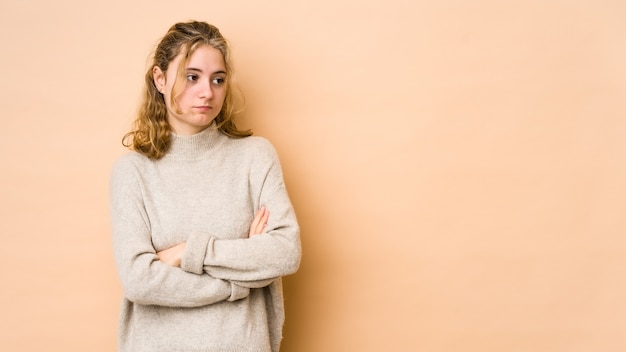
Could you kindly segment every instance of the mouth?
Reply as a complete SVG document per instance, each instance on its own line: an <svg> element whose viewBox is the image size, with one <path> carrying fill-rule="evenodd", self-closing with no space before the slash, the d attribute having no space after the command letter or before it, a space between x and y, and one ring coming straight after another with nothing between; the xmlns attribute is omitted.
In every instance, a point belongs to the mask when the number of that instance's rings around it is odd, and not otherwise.
<svg viewBox="0 0 626 352"><path fill-rule="evenodd" d="M204 106L196 106L193 108L201 111L208 111L212 109L212 107L207 105L202 105Z"/></svg>

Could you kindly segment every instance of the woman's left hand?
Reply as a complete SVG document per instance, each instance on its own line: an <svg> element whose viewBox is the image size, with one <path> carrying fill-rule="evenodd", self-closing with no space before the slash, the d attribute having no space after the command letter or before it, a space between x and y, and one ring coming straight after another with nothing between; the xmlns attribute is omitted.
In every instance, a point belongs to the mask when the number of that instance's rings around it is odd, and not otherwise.
<svg viewBox="0 0 626 352"><path fill-rule="evenodd" d="M250 228L249 237L252 237L256 235L260 235L264 231L266 226L267 226L267 222L269 218L269 211L263 205L257 212L254 219L251 224Z"/></svg>

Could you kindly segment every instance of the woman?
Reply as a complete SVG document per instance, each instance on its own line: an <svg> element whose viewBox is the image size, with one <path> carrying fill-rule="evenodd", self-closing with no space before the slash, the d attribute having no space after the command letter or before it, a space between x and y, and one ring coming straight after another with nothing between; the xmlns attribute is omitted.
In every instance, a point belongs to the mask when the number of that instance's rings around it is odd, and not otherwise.
<svg viewBox="0 0 626 352"><path fill-rule="evenodd" d="M124 137L124 145L134 150L119 159L114 166L111 179L111 213L115 260L124 293L119 330L119 350L127 351L279 351L284 321L281 278L298 270L301 253L298 224L285 187L277 154L269 142L246 131L238 130L233 121L236 97L232 81L232 71L228 46L218 29L204 22L187 22L173 25L157 46L153 63L145 77L145 92L133 130Z"/></svg>

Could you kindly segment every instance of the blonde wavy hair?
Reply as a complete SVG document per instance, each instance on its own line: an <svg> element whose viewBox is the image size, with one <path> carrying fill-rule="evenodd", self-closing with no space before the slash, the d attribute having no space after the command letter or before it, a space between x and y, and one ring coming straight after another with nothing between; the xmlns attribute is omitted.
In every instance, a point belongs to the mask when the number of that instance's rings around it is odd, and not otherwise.
<svg viewBox="0 0 626 352"><path fill-rule="evenodd" d="M192 21L178 23L172 26L158 44L154 53L152 63L145 75L145 87L142 101L131 131L124 136L122 140L123 145L142 154L151 159L160 159L165 155L171 144L171 134L172 130L167 120L167 110L164 97L157 89L154 81L153 70L158 66L165 74L169 65L176 57L182 53L183 57L177 70L177 77L184 77L184 70L191 56L198 47L208 45L220 51L224 60L226 71L226 90L225 99L221 110L215 119L216 127L225 135L235 138L241 138L249 136L253 133L248 130L243 131L236 128L234 117L239 113L243 104L243 96L233 83L233 72L228 43L216 27L205 22ZM181 88L179 84L174 84L174 91L171 97L171 106L178 110L176 97Z"/></svg>

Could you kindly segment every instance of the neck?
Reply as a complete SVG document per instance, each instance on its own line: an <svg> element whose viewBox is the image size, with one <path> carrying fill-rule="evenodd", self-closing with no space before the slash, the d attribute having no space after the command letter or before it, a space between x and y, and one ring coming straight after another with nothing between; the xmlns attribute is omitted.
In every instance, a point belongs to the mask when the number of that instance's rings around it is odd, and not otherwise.
<svg viewBox="0 0 626 352"><path fill-rule="evenodd" d="M224 135L213 125L198 133L190 135L181 135L172 133L171 138L171 145L165 157L174 158L191 159L195 159L202 156L205 153L215 147L215 146Z"/></svg>

